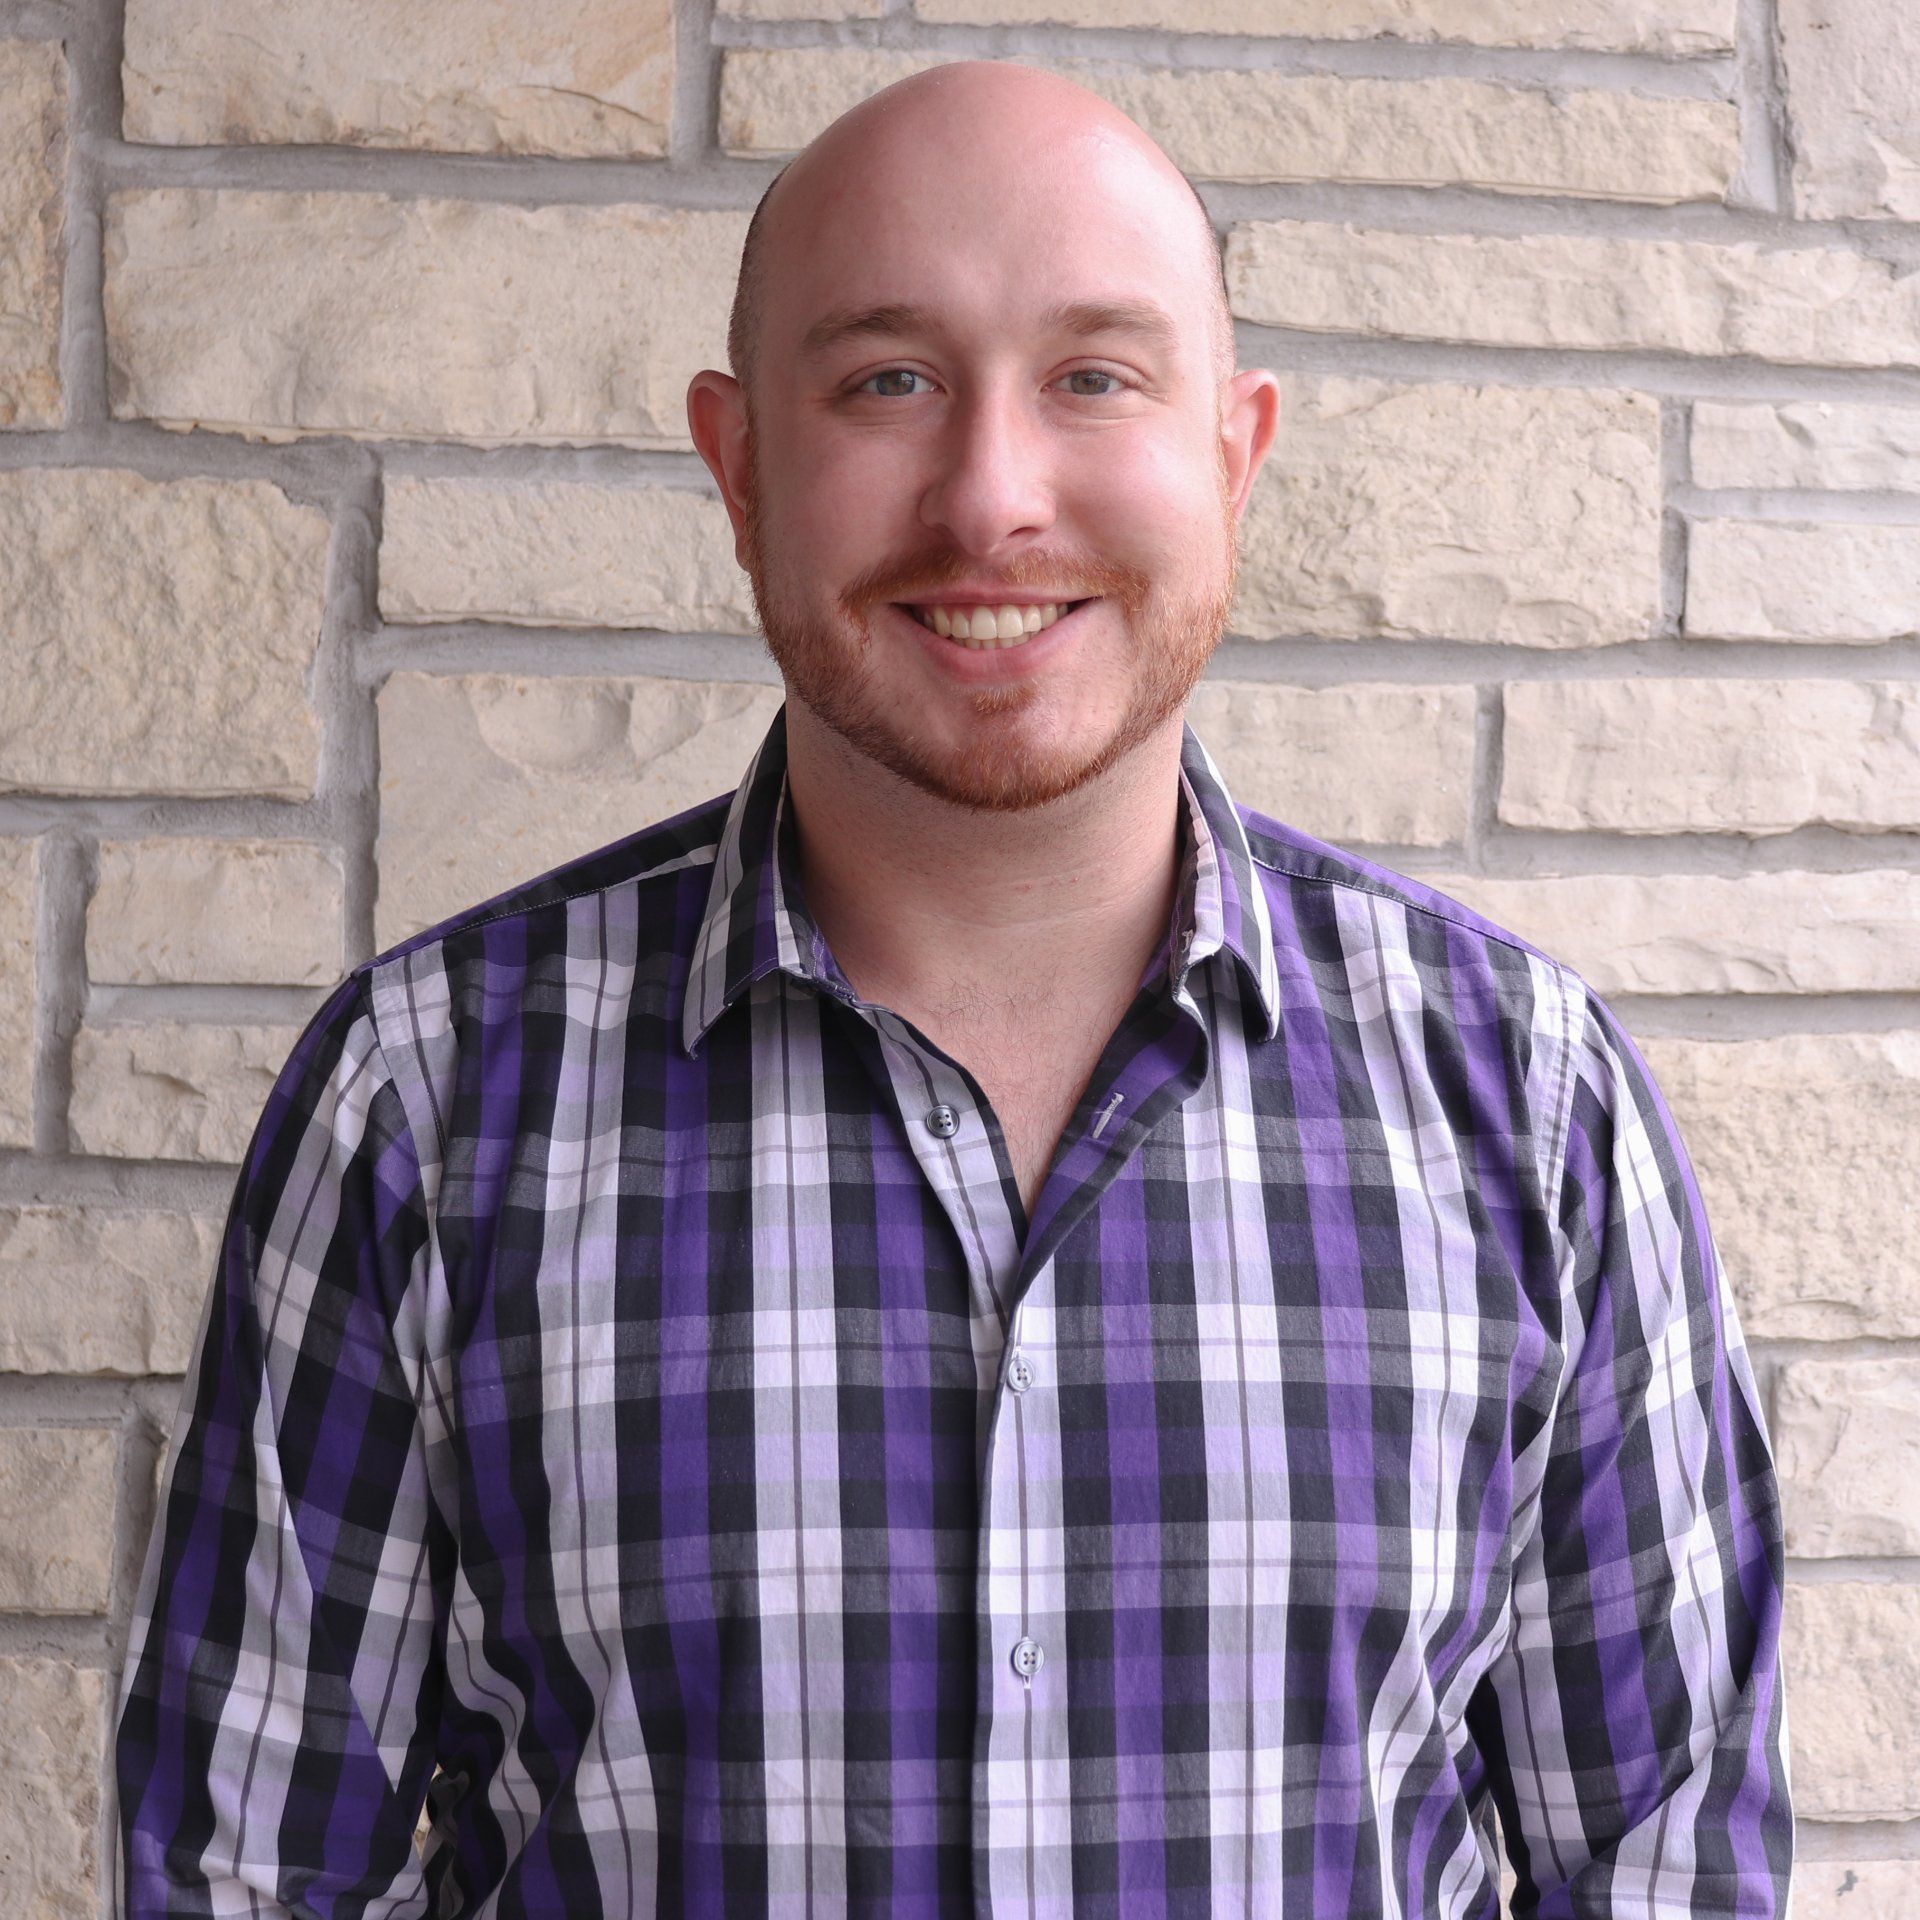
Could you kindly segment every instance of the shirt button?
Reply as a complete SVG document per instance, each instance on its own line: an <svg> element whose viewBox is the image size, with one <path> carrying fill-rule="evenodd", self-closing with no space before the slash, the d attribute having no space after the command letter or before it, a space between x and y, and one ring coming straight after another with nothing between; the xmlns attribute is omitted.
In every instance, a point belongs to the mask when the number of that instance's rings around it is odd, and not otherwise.
<svg viewBox="0 0 1920 1920"><path fill-rule="evenodd" d="M1039 1671L1044 1659L1043 1650L1037 1641L1029 1637L1023 1637L1013 1647L1011 1656L1013 1668L1023 1679L1028 1680Z"/></svg>
<svg viewBox="0 0 1920 1920"><path fill-rule="evenodd" d="M1032 1364L1023 1353L1016 1352L1009 1361L1006 1375L1008 1387L1016 1394L1025 1394L1035 1382L1036 1374Z"/></svg>
<svg viewBox="0 0 1920 1920"><path fill-rule="evenodd" d="M930 1132L938 1138L946 1139L954 1136L958 1129L959 1117L953 1106L942 1103L933 1107L924 1118Z"/></svg>

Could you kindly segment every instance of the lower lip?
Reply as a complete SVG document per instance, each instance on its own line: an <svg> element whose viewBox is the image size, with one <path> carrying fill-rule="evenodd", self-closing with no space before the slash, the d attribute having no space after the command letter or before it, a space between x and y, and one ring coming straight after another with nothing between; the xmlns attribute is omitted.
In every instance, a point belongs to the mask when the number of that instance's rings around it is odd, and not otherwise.
<svg viewBox="0 0 1920 1920"><path fill-rule="evenodd" d="M940 635L895 603L885 603L886 612L903 625L921 642L924 652L940 669L963 684L1002 683L1023 678L1042 670L1055 652L1074 643L1087 616L1099 603L1098 599L1085 600L1039 632L1017 645L973 649L961 641Z"/></svg>

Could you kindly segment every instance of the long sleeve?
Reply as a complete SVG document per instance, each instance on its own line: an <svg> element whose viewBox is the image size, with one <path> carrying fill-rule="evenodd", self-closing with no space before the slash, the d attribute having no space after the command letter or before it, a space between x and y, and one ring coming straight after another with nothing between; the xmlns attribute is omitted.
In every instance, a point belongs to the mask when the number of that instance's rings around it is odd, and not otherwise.
<svg viewBox="0 0 1920 1920"><path fill-rule="evenodd" d="M1547 1920L1686 1920L1783 1914L1793 1845L1779 1641L1785 1568L1776 1484L1754 1378L1687 1154L1642 1056L1598 996L1576 985L1568 1099L1559 1118L1549 1196L1557 1221L1564 1377L1534 1471L1539 1497L1516 1523L1511 1634L1470 1708L1517 1878L1514 1912Z"/></svg>
<svg viewBox="0 0 1920 1920"><path fill-rule="evenodd" d="M169 1458L129 1644L116 1749L124 1909L130 1920L165 1914L393 1915L424 1912L427 1892L410 1838L432 1765L440 1683L433 1651L452 1555L428 1488L421 1422L422 1274L429 1237L417 1156L365 1002L365 980L352 976L312 1019L281 1072L257 1126L236 1188Z"/></svg>

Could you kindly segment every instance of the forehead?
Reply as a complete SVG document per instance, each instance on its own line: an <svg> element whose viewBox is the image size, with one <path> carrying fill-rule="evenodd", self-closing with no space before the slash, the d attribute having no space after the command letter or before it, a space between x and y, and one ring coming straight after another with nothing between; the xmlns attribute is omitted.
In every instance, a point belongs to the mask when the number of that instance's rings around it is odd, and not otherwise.
<svg viewBox="0 0 1920 1920"><path fill-rule="evenodd" d="M940 332L954 338L1058 335L1113 329L1166 352L1205 351L1205 247L1212 245L1204 214L1179 175L1101 129L1061 139L956 140L950 127L907 140L888 128L856 154L810 155L790 203L776 210L765 284L767 331L784 355L814 357L880 333Z"/></svg>

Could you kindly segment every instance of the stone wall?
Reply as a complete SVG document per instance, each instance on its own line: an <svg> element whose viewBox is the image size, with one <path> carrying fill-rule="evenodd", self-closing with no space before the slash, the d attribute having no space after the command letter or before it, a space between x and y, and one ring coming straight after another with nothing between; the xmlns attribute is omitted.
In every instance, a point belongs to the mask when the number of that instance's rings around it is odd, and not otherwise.
<svg viewBox="0 0 1920 1920"><path fill-rule="evenodd" d="M869 89L933 60L984 53L1061 66L1125 107L1196 177L1223 244L1243 359L1284 373L1290 420L1246 520L1243 591L1197 718L1247 800L1457 892L1583 969L1644 1043L1690 1143L1768 1398L1788 1508L1800 1920L1888 1920L1920 1911L1920 999L1920 13L1909 0L718 0L503 0L457 9L392 0L10 0L0 7L0 1767L0 1914L91 1917L107 1906L102 1750L154 1484L239 1154L296 1029L345 967L448 911L732 783L777 698L717 501L683 431L688 375L722 359L725 308L747 213L782 156Z"/></svg>

